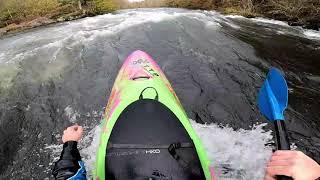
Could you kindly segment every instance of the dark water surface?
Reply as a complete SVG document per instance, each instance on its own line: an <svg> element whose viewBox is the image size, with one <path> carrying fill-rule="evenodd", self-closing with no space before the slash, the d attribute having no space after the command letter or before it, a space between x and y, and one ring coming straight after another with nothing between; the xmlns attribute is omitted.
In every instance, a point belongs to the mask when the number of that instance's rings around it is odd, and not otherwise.
<svg viewBox="0 0 320 180"><path fill-rule="evenodd" d="M249 129L258 122L267 122L259 113L256 106L256 95L269 68L274 66L284 71L290 88L289 107L286 113L287 125L291 141L300 149L320 162L320 33L290 27L281 22L258 19L249 20L241 17L223 16L214 12L192 11L176 9L147 9L122 11L115 15L104 15L63 23L0 39L0 179L44 179L49 177L53 154L44 147L59 143L61 133L66 126L76 122L85 126L86 130L90 130L98 124L117 73L127 55L137 49L144 50L153 56L167 76L191 119L201 123L227 124L236 129L242 128ZM265 128L272 129L272 123Z"/></svg>

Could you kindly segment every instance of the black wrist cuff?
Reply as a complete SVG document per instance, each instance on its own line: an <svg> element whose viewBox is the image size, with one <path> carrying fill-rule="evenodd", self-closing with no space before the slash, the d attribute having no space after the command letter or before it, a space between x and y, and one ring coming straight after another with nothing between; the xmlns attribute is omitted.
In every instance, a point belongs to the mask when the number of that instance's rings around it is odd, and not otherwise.
<svg viewBox="0 0 320 180"><path fill-rule="evenodd" d="M80 161L81 159L81 158L80 154L77 148L77 142L75 141L68 141L63 144L63 150L60 157L61 160L65 160Z"/></svg>
<svg viewBox="0 0 320 180"><path fill-rule="evenodd" d="M63 144L63 149L68 148L76 149L77 147L77 141L68 141Z"/></svg>

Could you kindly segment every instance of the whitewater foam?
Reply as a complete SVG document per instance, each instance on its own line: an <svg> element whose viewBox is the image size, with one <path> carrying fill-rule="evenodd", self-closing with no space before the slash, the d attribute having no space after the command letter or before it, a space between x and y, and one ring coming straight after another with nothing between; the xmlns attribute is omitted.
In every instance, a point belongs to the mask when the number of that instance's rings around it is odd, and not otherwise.
<svg viewBox="0 0 320 180"><path fill-rule="evenodd" d="M320 32L319 31L311 30L304 30L304 33L303 33L307 38L320 40Z"/></svg>
<svg viewBox="0 0 320 180"><path fill-rule="evenodd" d="M239 19L246 18L244 16L236 15L227 15L224 17L235 19Z"/></svg>
<svg viewBox="0 0 320 180"><path fill-rule="evenodd" d="M69 105L64 109L65 114L68 118L71 123L76 123L77 119L80 115L80 114Z"/></svg>
<svg viewBox="0 0 320 180"><path fill-rule="evenodd" d="M255 22L262 23L273 24L283 26L289 27L288 23L286 22L272 19L268 19L259 17L255 18L251 18L249 19Z"/></svg>
<svg viewBox="0 0 320 180"><path fill-rule="evenodd" d="M99 143L101 131L101 127L99 125L97 126L91 130L89 132L82 140L81 144L83 148L80 150L80 154L81 154L84 160L88 174L91 178L93 170L95 169L96 155L97 150L99 146Z"/></svg>
<svg viewBox="0 0 320 180"><path fill-rule="evenodd" d="M0 63L3 63L5 60L5 53L0 53Z"/></svg>
<svg viewBox="0 0 320 180"><path fill-rule="evenodd" d="M248 21L254 22L261 25L266 24L282 26L281 30L276 30L276 33L280 35L289 34L287 35L297 36L309 39L316 40L320 40L320 33L319 31L304 29L300 26L292 26L288 25L288 22L271 19L264 18L260 17L252 18L247 18L242 16L236 15L227 15L224 17L232 19L244 19ZM269 29L272 30L274 29Z"/></svg>
<svg viewBox="0 0 320 180"><path fill-rule="evenodd" d="M227 126L220 126L214 123L207 125L199 124L194 121L190 121L193 127L200 138L205 148L212 163L216 170L219 177L218 179L263 179L265 166L272 152L272 147L265 145L272 142L272 138L271 131L266 131L262 129L266 124L254 125L251 130L243 130L245 129L236 130Z"/></svg>

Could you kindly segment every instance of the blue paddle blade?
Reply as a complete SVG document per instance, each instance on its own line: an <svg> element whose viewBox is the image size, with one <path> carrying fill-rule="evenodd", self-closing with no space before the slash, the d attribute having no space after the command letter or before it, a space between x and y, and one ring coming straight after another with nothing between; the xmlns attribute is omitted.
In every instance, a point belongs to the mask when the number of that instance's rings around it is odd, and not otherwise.
<svg viewBox="0 0 320 180"><path fill-rule="evenodd" d="M284 120L284 116L283 114L285 109L286 109L288 102L288 87L285 79L282 75L279 70L275 68L271 68L263 85L261 89L260 90L258 97L258 105L260 110L263 115L267 117L270 121L279 120Z"/></svg>

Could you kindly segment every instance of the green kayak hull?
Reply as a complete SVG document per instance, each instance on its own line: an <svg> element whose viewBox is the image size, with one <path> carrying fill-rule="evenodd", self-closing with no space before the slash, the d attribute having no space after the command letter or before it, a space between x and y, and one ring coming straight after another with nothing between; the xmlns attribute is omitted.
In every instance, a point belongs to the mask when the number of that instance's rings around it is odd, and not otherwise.
<svg viewBox="0 0 320 180"><path fill-rule="evenodd" d="M201 141L192 127L188 117L177 96L166 77L157 64L148 54L139 50L132 53L125 61L118 74L111 92L105 111L104 117L101 124L102 129L99 142L99 146L96 157L96 165L93 173L94 179L111 179L107 172L108 166L112 166L112 162L108 162L107 157L109 151L108 147L110 144L110 137L112 136L113 130L124 111L133 104L142 99L146 100L150 99L156 101L166 108L170 110L172 114L176 117L189 136L193 144L200 166L204 179L214 179L214 172ZM172 130L168 126L167 131ZM157 147L156 149L154 153L157 153ZM145 151L149 153L153 151Z"/></svg>

